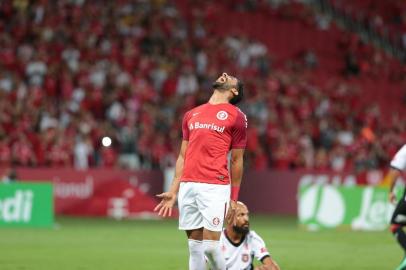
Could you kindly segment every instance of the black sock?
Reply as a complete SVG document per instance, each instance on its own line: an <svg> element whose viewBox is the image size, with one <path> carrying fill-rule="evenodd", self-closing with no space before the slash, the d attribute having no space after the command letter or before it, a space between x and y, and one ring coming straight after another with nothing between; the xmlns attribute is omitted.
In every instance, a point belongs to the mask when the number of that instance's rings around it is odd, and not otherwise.
<svg viewBox="0 0 406 270"><path fill-rule="evenodd" d="M401 226L397 228L393 233L397 240L399 244L400 244L406 254L406 234L403 230Z"/></svg>

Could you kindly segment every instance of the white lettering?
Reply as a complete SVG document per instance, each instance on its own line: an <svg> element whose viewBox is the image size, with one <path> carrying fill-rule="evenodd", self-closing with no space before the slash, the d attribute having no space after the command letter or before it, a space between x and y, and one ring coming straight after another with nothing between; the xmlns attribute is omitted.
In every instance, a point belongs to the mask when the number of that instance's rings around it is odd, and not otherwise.
<svg viewBox="0 0 406 270"><path fill-rule="evenodd" d="M32 206L33 195L32 191L28 191L16 190L14 197L2 199L4 200L0 202L0 219L2 219L6 222L19 222L17 221L29 222L31 218Z"/></svg>
<svg viewBox="0 0 406 270"><path fill-rule="evenodd" d="M23 199L23 192L21 191L16 191L16 193L14 197L5 199L3 202L3 218L5 222L18 221L19 219L19 213L21 210L22 203Z"/></svg>
<svg viewBox="0 0 406 270"><path fill-rule="evenodd" d="M55 197L60 198L68 198L70 197L84 199L91 197L93 193L93 178L89 175L84 182L69 182L71 183L62 182L61 183L59 179L54 179L55 181L55 187L54 189Z"/></svg>
<svg viewBox="0 0 406 270"><path fill-rule="evenodd" d="M24 222L29 222L31 219L32 208L33 204L32 203L33 197L33 193L30 191L26 191L25 194L25 200L21 215Z"/></svg>
<svg viewBox="0 0 406 270"><path fill-rule="evenodd" d="M205 123L195 122L193 126L193 124L190 124L190 130L195 129L206 129L213 130L218 132L223 133L225 129L225 126L218 126L213 123Z"/></svg>

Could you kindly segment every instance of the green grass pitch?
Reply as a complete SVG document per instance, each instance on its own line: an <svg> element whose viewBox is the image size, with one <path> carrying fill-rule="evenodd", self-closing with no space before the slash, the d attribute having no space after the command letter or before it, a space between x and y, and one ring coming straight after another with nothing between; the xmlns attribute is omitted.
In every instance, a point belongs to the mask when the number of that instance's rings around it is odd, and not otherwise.
<svg viewBox="0 0 406 270"><path fill-rule="evenodd" d="M141 270L155 270L159 269L172 270L187 270L187 243L184 233L177 230L177 220L136 220L118 221L106 219L74 218L58 218L56 227L52 229L22 229L0 228L0 270ZM277 217L251 216L251 227L263 237L270 251L283 270L357 270L366 269L386 270L395 269L402 257L402 251L388 231L380 232L323 231L317 232L309 232L298 229L295 218Z"/></svg>

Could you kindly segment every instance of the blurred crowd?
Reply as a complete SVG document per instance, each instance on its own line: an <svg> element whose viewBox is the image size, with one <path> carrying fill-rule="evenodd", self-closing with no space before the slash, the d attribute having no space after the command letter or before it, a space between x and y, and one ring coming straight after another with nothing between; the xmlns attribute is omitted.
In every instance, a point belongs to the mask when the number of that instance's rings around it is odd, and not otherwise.
<svg viewBox="0 0 406 270"><path fill-rule="evenodd" d="M379 1L375 0L328 0L332 5L357 21L362 23L372 30L373 30L386 36L393 42L397 43L404 49L406 49L406 2L402 0Z"/></svg>
<svg viewBox="0 0 406 270"><path fill-rule="evenodd" d="M171 1L103 1L68 0L52 1L4 0L0 5L0 165L71 167L84 170L89 167L162 168L174 165L180 144L182 115L191 108L207 101L211 94L211 83L222 71L237 75L246 83L247 97L241 108L249 117L247 157L247 167L259 170L271 167L280 169L293 168L348 170L360 171L382 167L406 139L406 122L404 116L393 114L391 118L385 120L377 103L361 107L362 91L347 81L344 75L337 76L324 87L317 86L308 76L318 64L317 55L309 51L299 59L293 59L282 68L272 68L272 54L265 44L242 35L215 36L206 26L204 17L198 15L191 21L186 21L177 7ZM111 137L112 145L106 148L101 142L103 137Z"/></svg>

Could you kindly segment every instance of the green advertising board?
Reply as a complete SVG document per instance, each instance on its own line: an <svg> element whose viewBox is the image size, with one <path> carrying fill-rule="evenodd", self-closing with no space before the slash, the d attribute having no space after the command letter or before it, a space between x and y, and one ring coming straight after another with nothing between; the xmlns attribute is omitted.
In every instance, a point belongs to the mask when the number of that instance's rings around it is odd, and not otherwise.
<svg viewBox="0 0 406 270"><path fill-rule="evenodd" d="M52 183L9 183L7 184L0 184L0 227L48 227L52 226L54 222L53 199Z"/></svg>
<svg viewBox="0 0 406 270"><path fill-rule="evenodd" d="M301 225L310 230L315 230L327 228L350 228L354 230L383 230L388 227L390 219L395 207L388 199L388 188L380 187L342 186L309 184L311 185L301 185L299 188L299 203L298 207L299 221Z"/></svg>

